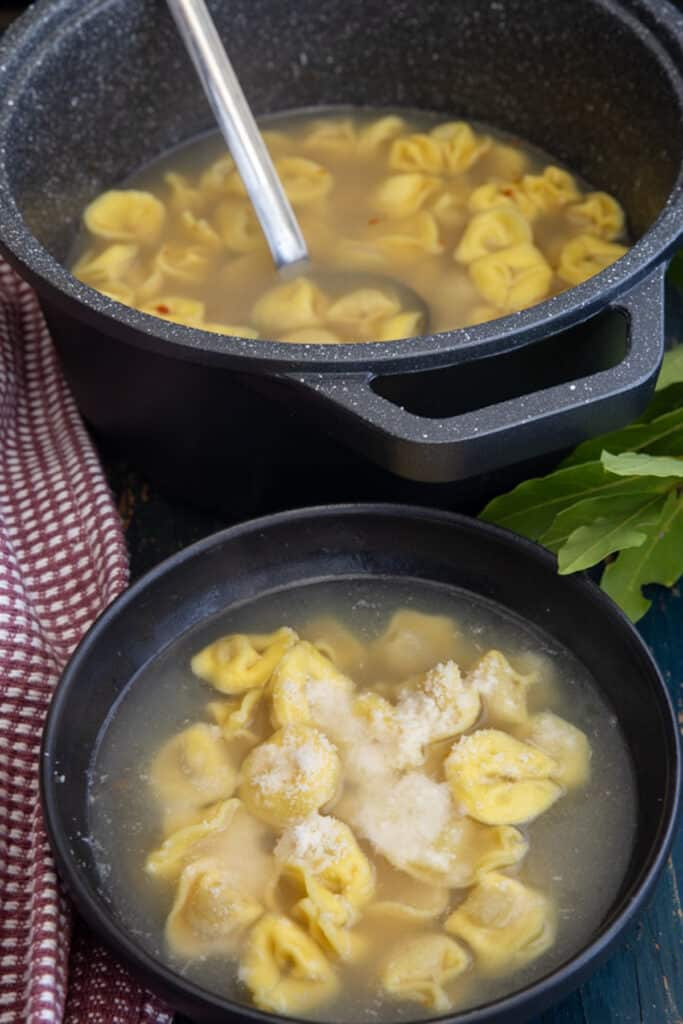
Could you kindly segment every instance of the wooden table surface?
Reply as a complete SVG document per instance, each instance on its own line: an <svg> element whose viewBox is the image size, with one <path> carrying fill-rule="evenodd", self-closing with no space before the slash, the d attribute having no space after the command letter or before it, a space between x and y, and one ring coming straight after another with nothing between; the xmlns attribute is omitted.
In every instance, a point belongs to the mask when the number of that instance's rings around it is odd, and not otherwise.
<svg viewBox="0 0 683 1024"><path fill-rule="evenodd" d="M536 1020L533 1024L683 1024L683 914L679 892L683 887L683 837L679 831L678 840L650 907L627 935L622 947L584 986L563 1002ZM127 465L117 462L108 467L129 541L132 573L135 578L165 557L226 524L224 518L169 502L154 492ZM651 610L641 624L641 632L654 653L670 688L683 723L683 599L677 588L670 592L659 588L652 588L655 599Z"/></svg>

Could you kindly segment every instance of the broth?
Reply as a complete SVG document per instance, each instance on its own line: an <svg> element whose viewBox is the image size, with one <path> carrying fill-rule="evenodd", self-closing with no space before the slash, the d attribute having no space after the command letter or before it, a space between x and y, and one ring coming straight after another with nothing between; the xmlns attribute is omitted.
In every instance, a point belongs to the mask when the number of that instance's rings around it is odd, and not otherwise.
<svg viewBox="0 0 683 1024"><path fill-rule="evenodd" d="M243 1002L251 1001L238 971L242 945L231 955L181 956L164 938L165 922L174 899L175 886L144 873L145 859L183 822L165 820L153 786L159 750L173 735L199 721L211 722L206 702L225 699L189 671L190 657L223 634L276 631L284 622L334 656L362 693L372 686L394 700L408 678L450 658L468 672L490 648L498 648L520 673L535 672L539 680L527 689L529 713L550 710L585 732L592 752L590 778L570 791L529 824L518 824L530 847L520 863L495 870L549 897L556 909L556 933L549 947L525 966L499 976L478 969L478 959L443 989L455 1010L485 1003L518 989L563 963L594 935L618 893L630 857L636 821L636 799L631 764L613 712L602 700L585 668L566 649L499 606L473 595L419 580L384 578L350 578L286 588L230 609L180 637L133 678L102 731L90 778L90 829L102 890L123 925L149 953L212 992ZM451 891L448 902L431 920L404 920L365 912L352 930L371 950L352 964L333 961L343 989L316 1005L289 1011L315 1019L342 1022L412 1020L435 1015L435 1007L389 996L379 983L381 964L389 944L404 944L427 933L445 936L444 922L469 890ZM367 654L398 611L450 617L456 628L441 629L421 646L378 646L382 661ZM377 888L374 901L414 901L421 884L392 864L365 838L361 821L355 830L362 852L374 863ZM249 866L256 872L261 859L273 849L281 830L262 825L260 835L245 836L238 868ZM330 615L357 638L344 653L337 647ZM492 720L488 703L483 717L466 734L476 736L480 727L508 729ZM329 812L349 822L347 790ZM424 770L433 785L442 781L441 768L428 760ZM246 875L242 885L248 891L254 879Z"/></svg>
<svg viewBox="0 0 683 1024"><path fill-rule="evenodd" d="M625 253L624 215L618 203L606 193L593 191L539 150L487 128L416 111L347 110L291 113L263 120L264 136L299 220L316 270L354 272L359 280L332 290L301 275L285 283L277 276L263 236L234 165L218 134L190 141L134 175L121 188L104 193L88 206L71 261L74 275L111 297L161 318L228 335L303 343L386 341L419 335L424 329L423 316L391 281L408 286L423 299L429 311L431 333L480 323L535 304L597 273Z"/></svg>

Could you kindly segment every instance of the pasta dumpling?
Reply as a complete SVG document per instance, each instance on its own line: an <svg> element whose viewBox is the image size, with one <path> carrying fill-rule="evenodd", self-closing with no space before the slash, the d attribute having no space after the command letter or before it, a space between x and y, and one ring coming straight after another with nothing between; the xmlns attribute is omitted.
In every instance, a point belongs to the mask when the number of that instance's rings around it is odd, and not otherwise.
<svg viewBox="0 0 683 1024"><path fill-rule="evenodd" d="M561 251L557 272L559 277L570 284L577 285L603 270L625 254L627 250L625 246L615 243L606 241L594 235L588 234L582 234L568 241Z"/></svg>
<svg viewBox="0 0 683 1024"><path fill-rule="evenodd" d="M403 679L425 672L436 663L449 660L452 656L458 636L458 630L452 619L446 616L432 615L406 609L402 609L393 614L384 632L371 646L369 653L375 670L380 678L386 674Z"/></svg>
<svg viewBox="0 0 683 1024"><path fill-rule="evenodd" d="M586 231L597 235L607 241L611 241L622 235L624 231L625 221L623 210L616 200L605 192L596 191L586 195L582 202L573 204L567 212L568 219L582 227Z"/></svg>
<svg viewBox="0 0 683 1024"><path fill-rule="evenodd" d="M392 143L389 156L389 166L394 170L411 172L415 171L439 175L444 169L445 161L442 147L437 140L424 133L413 133L397 139Z"/></svg>
<svg viewBox="0 0 683 1024"><path fill-rule="evenodd" d="M344 925L356 919L356 910L370 901L374 893L374 872L367 858L361 850L351 829L343 822L333 817L314 814L302 821L291 825L284 831L275 848L275 857L281 863L283 871L292 875L302 882L308 893L315 900L315 891L309 889L309 881L315 881L333 896Z"/></svg>
<svg viewBox="0 0 683 1024"><path fill-rule="evenodd" d="M223 244L220 237L205 218L198 217L190 210L184 210L180 215L180 222L185 237L194 244L202 247L211 252L216 253L223 249Z"/></svg>
<svg viewBox="0 0 683 1024"><path fill-rule="evenodd" d="M231 759L229 749L218 726L200 722L192 725L168 740L156 755L150 769L150 781L156 796L170 812L182 812L189 808L196 809L229 797L235 790L237 773Z"/></svg>
<svg viewBox="0 0 683 1024"><path fill-rule="evenodd" d="M533 205L542 213L550 213L567 204L573 202L579 198L579 191L574 177L563 169L550 165L539 175L525 175L522 180L522 189Z"/></svg>
<svg viewBox="0 0 683 1024"><path fill-rule="evenodd" d="M506 311L516 311L537 303L547 295L552 279L552 270L539 249L526 241L476 259L470 265L469 273L473 283L483 298L498 309Z"/></svg>
<svg viewBox="0 0 683 1024"><path fill-rule="evenodd" d="M391 317L397 314L401 308L401 304L397 297L388 290L367 287L354 290L333 302L327 310L327 320L333 325L343 325L346 329L357 333L362 336L372 336L376 324L384 318Z"/></svg>
<svg viewBox="0 0 683 1024"><path fill-rule="evenodd" d="M293 281L275 287L259 298L252 310L253 320L262 331L274 333L279 331L322 326L329 306L329 300L318 287L306 278L299 278Z"/></svg>
<svg viewBox="0 0 683 1024"><path fill-rule="evenodd" d="M276 827L283 827L292 822L306 817L331 801L337 793L340 779L341 768L336 749L323 733L307 725L293 724L280 729L269 739L252 750L243 762L240 795L248 809L260 819Z"/></svg>
<svg viewBox="0 0 683 1024"><path fill-rule="evenodd" d="M230 184L234 181L236 170L234 161L230 155L226 153L213 162L204 170L199 179L199 191L213 200L229 191Z"/></svg>
<svg viewBox="0 0 683 1024"><path fill-rule="evenodd" d="M202 190L194 187L185 175L174 172L166 172L164 176L164 181L170 191L169 205L172 211L176 213L190 212L195 213L201 212L204 208L206 203L206 198Z"/></svg>
<svg viewBox="0 0 683 1024"><path fill-rule="evenodd" d="M298 722L316 721L308 702L313 688L317 682L336 691L339 698L350 693L353 687L351 680L340 672L324 654L307 641L300 641L283 656L273 674L270 691L271 699L271 718L275 728ZM335 701L334 691L329 699Z"/></svg>
<svg viewBox="0 0 683 1024"><path fill-rule="evenodd" d="M408 312L398 313L385 319L380 320L374 330L374 338L379 341L389 341L408 338L422 333L424 326L424 315L420 312Z"/></svg>
<svg viewBox="0 0 683 1024"><path fill-rule="evenodd" d="M405 218L417 213L434 193L440 190L441 186L439 179L420 172L412 172L393 175L384 180L378 187L375 196L375 201L379 210L386 215L392 218Z"/></svg>
<svg viewBox="0 0 683 1024"><path fill-rule="evenodd" d="M513 825L532 820L548 809L562 794L562 788L552 779L557 770L557 763L540 749L530 746L499 730L483 729L461 739L455 743L444 764L446 774L454 799L462 805L470 816L482 823L492 825Z"/></svg>
<svg viewBox="0 0 683 1024"><path fill-rule="evenodd" d="M362 155L375 153L381 146L391 141L405 129L405 120L397 115L386 115L360 128L357 137L357 152Z"/></svg>
<svg viewBox="0 0 683 1024"><path fill-rule="evenodd" d="M524 731L524 739L545 752L552 757L557 766L552 777L568 790L587 784L590 774L591 749L585 733L557 715L547 711L535 714L529 718L527 727Z"/></svg>
<svg viewBox="0 0 683 1024"><path fill-rule="evenodd" d="M431 136L439 142L443 152L445 171L450 174L460 174L468 170L491 146L491 138L478 136L466 122L447 122L432 129Z"/></svg>
<svg viewBox="0 0 683 1024"><path fill-rule="evenodd" d="M527 700L527 690L537 681L537 674L531 673L526 675L515 671L503 654L499 650L491 649L480 658L467 677L468 682L482 697L489 722L495 726L523 724L528 719Z"/></svg>
<svg viewBox="0 0 683 1024"><path fill-rule="evenodd" d="M264 693L263 687L246 691L240 698L223 702L215 701L208 704L207 709L221 730L223 737L228 741L239 739L252 740L256 738L251 728L262 704Z"/></svg>
<svg viewBox="0 0 683 1024"><path fill-rule="evenodd" d="M166 217L166 212L163 203L148 191L130 190L111 190L102 194L89 204L84 213L85 225L94 236L110 241L138 243L145 246L154 245L160 237Z"/></svg>
<svg viewBox="0 0 683 1024"><path fill-rule="evenodd" d="M239 889L239 883L215 860L207 858L194 861L185 868L180 878L174 903L167 920L165 932L168 945L176 956L191 959L221 954L235 954L241 932L259 918L263 911L262 906Z"/></svg>
<svg viewBox="0 0 683 1024"><path fill-rule="evenodd" d="M339 343L343 341L341 337L325 328L319 327L304 327L289 332L283 335L279 340L289 343L300 344L330 344Z"/></svg>
<svg viewBox="0 0 683 1024"><path fill-rule="evenodd" d="M332 662L341 672L350 672L362 668L367 656L365 647L350 630L335 618L331 616L322 616L307 623L301 631L302 638L310 641L317 650Z"/></svg>
<svg viewBox="0 0 683 1024"><path fill-rule="evenodd" d="M240 806L240 801L233 798L209 808L198 821L177 830L165 839L161 846L150 854L146 861L145 870L149 875L169 881L176 881L187 865L211 853L212 842L230 826Z"/></svg>
<svg viewBox="0 0 683 1024"><path fill-rule="evenodd" d="M471 957L461 945L445 935L436 933L419 935L403 943L391 954L382 971L381 981L384 991L391 996L420 1003L437 1012L445 1012L452 1006L445 987L465 972L471 964Z"/></svg>
<svg viewBox="0 0 683 1024"><path fill-rule="evenodd" d="M346 156L351 157L355 154L356 146L356 130L353 121L348 119L326 119L314 122L304 138L303 143L304 148L331 153L342 157Z"/></svg>
<svg viewBox="0 0 683 1024"><path fill-rule="evenodd" d="M326 168L314 161L300 157L283 157L275 161L276 170L288 197L295 206L304 206L323 198L330 192L333 186L333 178L331 174Z"/></svg>
<svg viewBox="0 0 683 1024"><path fill-rule="evenodd" d="M454 253L454 257L458 262L469 263L491 252L519 244L531 242L532 236L531 229L526 219L513 207L503 206L475 214L469 222Z"/></svg>
<svg viewBox="0 0 683 1024"><path fill-rule="evenodd" d="M296 923L283 915L265 914L253 927L248 937L239 972L240 979L250 991L255 1004L262 1009L273 1012L294 1014L308 1011L331 999L338 991L338 979L331 965L318 946Z"/></svg>
<svg viewBox="0 0 683 1024"><path fill-rule="evenodd" d="M187 245L180 243L170 242L163 245L159 250L156 257L155 266L161 273L164 279L169 279L175 282L192 285L198 284L205 280L211 269L213 258L211 251L202 245Z"/></svg>
<svg viewBox="0 0 683 1024"><path fill-rule="evenodd" d="M217 207L214 214L216 228L220 237L229 250L236 253L247 253L260 249L265 249L265 238L252 206L245 201L235 198L226 198Z"/></svg>
<svg viewBox="0 0 683 1024"><path fill-rule="evenodd" d="M191 659L192 672L221 692L230 695L243 693L247 690L263 686L270 678L275 667L281 658L298 640L297 634L291 628L283 627L270 634L234 634L220 638L207 646Z"/></svg>
<svg viewBox="0 0 683 1024"><path fill-rule="evenodd" d="M550 947L554 940L556 931L556 917L554 908L546 896L514 879L498 873L491 872L485 876L447 920L445 926L449 932L468 944L475 956L478 968L485 974L492 976L511 973L538 957Z"/></svg>
<svg viewBox="0 0 683 1024"><path fill-rule="evenodd" d="M138 257L139 248L136 244L115 243L97 254L89 251L82 256L73 267L73 275L85 283L97 288L105 287L109 288L126 287L126 276L133 267Z"/></svg>
<svg viewBox="0 0 683 1024"><path fill-rule="evenodd" d="M429 254L437 254L443 251L438 225L432 214L423 210L411 217L390 223L376 239L376 244L388 259L394 259L399 262L413 261Z"/></svg>
<svg viewBox="0 0 683 1024"><path fill-rule="evenodd" d="M481 875L489 871L518 864L527 853L528 843L520 831L510 826L488 826L465 816L458 817L454 816L432 845L425 848L422 856L406 865L405 870L422 881L451 888L463 888L473 885Z"/></svg>

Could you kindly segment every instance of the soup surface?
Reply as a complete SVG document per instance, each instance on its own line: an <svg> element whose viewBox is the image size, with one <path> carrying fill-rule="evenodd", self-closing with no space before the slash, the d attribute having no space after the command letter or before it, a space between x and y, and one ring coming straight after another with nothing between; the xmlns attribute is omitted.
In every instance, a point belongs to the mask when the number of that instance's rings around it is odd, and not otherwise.
<svg viewBox="0 0 683 1024"><path fill-rule="evenodd" d="M595 932L618 892L630 855L637 811L631 765L613 714L598 695L585 669L570 653L499 607L465 593L415 580L350 578L278 591L231 610L180 637L132 681L104 728L91 772L91 835L103 891L125 926L150 953L213 992L279 1012L335 1021L408 1020L489 1002L541 976L574 954Z"/></svg>
<svg viewBox="0 0 683 1024"><path fill-rule="evenodd" d="M425 329L424 314L399 287L407 284L427 305L432 333L470 325L520 310L581 282L609 265L626 251L624 215L614 197L587 188L575 176L532 147L483 128L422 113L348 112L292 114L269 119L263 134L304 233L315 269L352 272L353 279L329 282L299 276L285 283L276 275L266 243L233 162L219 136L204 137L170 153L117 188L100 195L87 208L71 266L76 277L113 298L161 318L228 335L303 343L385 341L419 335Z"/></svg>

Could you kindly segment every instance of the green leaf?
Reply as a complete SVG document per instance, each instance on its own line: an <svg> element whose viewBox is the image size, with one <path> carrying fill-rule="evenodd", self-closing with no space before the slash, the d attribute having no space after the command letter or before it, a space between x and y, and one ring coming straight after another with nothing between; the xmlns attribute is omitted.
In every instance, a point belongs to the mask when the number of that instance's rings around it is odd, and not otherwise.
<svg viewBox="0 0 683 1024"><path fill-rule="evenodd" d="M601 586L634 622L639 620L646 612L652 603L642 595L642 587L648 583L657 583L667 586L673 586L683 571L683 498L672 490L667 498L659 517L653 525L646 528L646 540L641 546L621 552L615 560L606 567L602 577Z"/></svg>
<svg viewBox="0 0 683 1024"><path fill-rule="evenodd" d="M648 423L636 423L616 431L596 437L583 443L568 457L561 464L561 468L598 460L605 449L613 453L646 451L651 454L683 455L683 407L675 409Z"/></svg>
<svg viewBox="0 0 683 1024"><path fill-rule="evenodd" d="M658 478L635 478L632 483L632 493L625 493L619 496L611 495L585 499L576 503L558 514L547 531L539 538L539 542L556 553L563 547L571 535L581 527L589 526L598 519L621 518L625 520L650 502L659 503L665 489Z"/></svg>
<svg viewBox="0 0 683 1024"><path fill-rule="evenodd" d="M683 382L683 345L678 345L665 353L660 372L656 385L656 391L659 391L674 383L678 383Z"/></svg>
<svg viewBox="0 0 683 1024"><path fill-rule="evenodd" d="M603 451L601 457L602 466L610 473L627 477L638 476L667 478L683 477L683 460L667 456L656 456L631 452L626 452L619 454L613 454L608 451Z"/></svg>
<svg viewBox="0 0 683 1024"><path fill-rule="evenodd" d="M679 410L683 407L683 382L675 382L665 387L654 395L644 412L635 423L649 423L667 413Z"/></svg>
<svg viewBox="0 0 683 1024"><path fill-rule="evenodd" d="M588 463L559 469L545 477L523 482L510 492L495 498L480 512L480 518L507 528L535 540L542 536L550 527L557 514L585 499L617 496L632 493L634 488L633 480L616 476L607 472L598 460ZM661 481L661 491L670 489L671 481Z"/></svg>
<svg viewBox="0 0 683 1024"><path fill-rule="evenodd" d="M618 551L638 547L646 541L646 535L642 527L650 526L657 520L665 500L661 495L652 496L626 514L617 512L614 508L608 514L597 519L592 523L581 526L572 532L567 541L558 551L558 570L561 575L580 571L599 563L608 556Z"/></svg>

